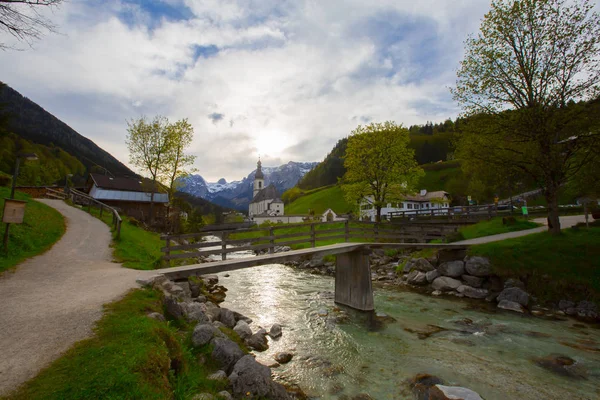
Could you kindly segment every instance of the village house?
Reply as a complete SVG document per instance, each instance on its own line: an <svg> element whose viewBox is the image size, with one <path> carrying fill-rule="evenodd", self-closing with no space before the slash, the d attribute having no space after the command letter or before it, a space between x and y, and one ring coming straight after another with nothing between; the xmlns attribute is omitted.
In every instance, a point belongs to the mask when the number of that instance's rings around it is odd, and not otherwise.
<svg viewBox="0 0 600 400"><path fill-rule="evenodd" d="M450 203L449 193L444 191L437 191L429 192L424 189L415 195L408 195L402 200L398 202L389 203L381 209L381 218L385 220L390 212L404 212L409 215L417 210L440 210L439 213L446 213ZM373 200L372 196L367 196L362 201L360 205L360 215L361 219L375 220L376 214L376 210L373 204Z"/></svg>
<svg viewBox="0 0 600 400"><path fill-rule="evenodd" d="M166 217L168 211L169 197L167 193L161 193L158 185L153 185L151 180L143 178L112 177L96 173L91 173L86 184L86 190L91 197L105 204L116 208L125 214L138 220L145 221L149 220L152 192L154 192L154 218Z"/></svg>

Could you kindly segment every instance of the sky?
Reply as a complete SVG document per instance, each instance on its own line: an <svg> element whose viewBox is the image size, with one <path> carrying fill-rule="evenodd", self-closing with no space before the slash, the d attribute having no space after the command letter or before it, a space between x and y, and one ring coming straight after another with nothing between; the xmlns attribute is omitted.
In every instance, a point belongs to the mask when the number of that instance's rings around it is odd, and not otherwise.
<svg viewBox="0 0 600 400"><path fill-rule="evenodd" d="M195 137L189 152L197 156L194 167L206 180L239 180L255 168L258 156L266 166L277 166L292 161L321 161L337 142L360 124L393 120L406 126L454 118L461 112L450 94L468 34L476 34L482 17L489 8L489 1L478 0L68 0L58 8L43 11L58 28L57 34L48 34L30 47L21 43L22 51L0 51L0 79L130 166L126 140L127 121L144 116L166 115L172 122L186 117L194 127ZM0 40L10 44L10 38L3 35Z"/></svg>

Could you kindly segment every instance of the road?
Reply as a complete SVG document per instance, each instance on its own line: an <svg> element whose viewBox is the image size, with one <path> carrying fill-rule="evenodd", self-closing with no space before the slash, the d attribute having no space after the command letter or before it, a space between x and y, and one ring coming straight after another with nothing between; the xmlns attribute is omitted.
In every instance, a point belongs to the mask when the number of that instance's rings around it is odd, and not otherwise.
<svg viewBox="0 0 600 400"><path fill-rule="evenodd" d="M15 272L7 271L0 278L0 395L6 394L34 376L78 341L92 335L92 329L95 323L102 315L104 304L120 298L131 288L137 287L135 280L141 271L126 269L111 261L110 232L106 224L84 212L59 200L39 200L64 214L67 225L66 233L49 251L19 264Z"/></svg>

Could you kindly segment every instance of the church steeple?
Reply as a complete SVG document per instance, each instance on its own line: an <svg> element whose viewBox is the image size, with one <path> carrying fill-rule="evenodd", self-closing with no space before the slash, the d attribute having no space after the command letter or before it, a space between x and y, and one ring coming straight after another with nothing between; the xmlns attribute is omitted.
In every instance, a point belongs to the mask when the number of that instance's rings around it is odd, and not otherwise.
<svg viewBox="0 0 600 400"><path fill-rule="evenodd" d="M262 166L261 162L259 157L259 159L257 163L257 169L255 175L253 189L253 197L255 197L258 193L258 192L264 188L264 176L261 168Z"/></svg>

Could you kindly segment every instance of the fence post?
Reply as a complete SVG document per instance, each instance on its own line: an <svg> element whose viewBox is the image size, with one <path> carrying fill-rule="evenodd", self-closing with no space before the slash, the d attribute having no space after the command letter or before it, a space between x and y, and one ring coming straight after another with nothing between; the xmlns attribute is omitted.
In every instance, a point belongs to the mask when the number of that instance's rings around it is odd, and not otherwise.
<svg viewBox="0 0 600 400"><path fill-rule="evenodd" d="M349 220L345 220L345 224L344 222L345 228L344 226L345 232L345 242L349 242Z"/></svg>
<svg viewBox="0 0 600 400"><path fill-rule="evenodd" d="M376 221L374 227L374 231L375 241L377 242L379 232L378 228L378 224Z"/></svg>
<svg viewBox="0 0 600 400"><path fill-rule="evenodd" d="M221 245L222 251L225 251L226 249L226 242L228 234L226 232L222 232L221 237ZM221 254L222 258L222 260L226 260L226 253L222 252Z"/></svg>
<svg viewBox="0 0 600 400"><path fill-rule="evenodd" d="M170 259L168 258L170 255L170 241L171 241L169 237L167 235L166 242L166 252L165 250L166 256L166 262L168 267L170 267L171 263L170 264Z"/></svg>
<svg viewBox="0 0 600 400"><path fill-rule="evenodd" d="M272 227L270 227L269 230L270 241L269 254L273 254L274 252L274 237L273 239L274 233L274 228Z"/></svg>
<svg viewBox="0 0 600 400"><path fill-rule="evenodd" d="M310 238L311 243L311 247L316 247L315 229L314 223L311 223Z"/></svg>
<svg viewBox="0 0 600 400"><path fill-rule="evenodd" d="M121 226L121 220L120 222L117 218L117 224L116 222L117 228L117 234L116 238L118 239L120 238Z"/></svg>
<svg viewBox="0 0 600 400"><path fill-rule="evenodd" d="M488 220L491 220L492 216L492 207L490 204L488 207Z"/></svg>

